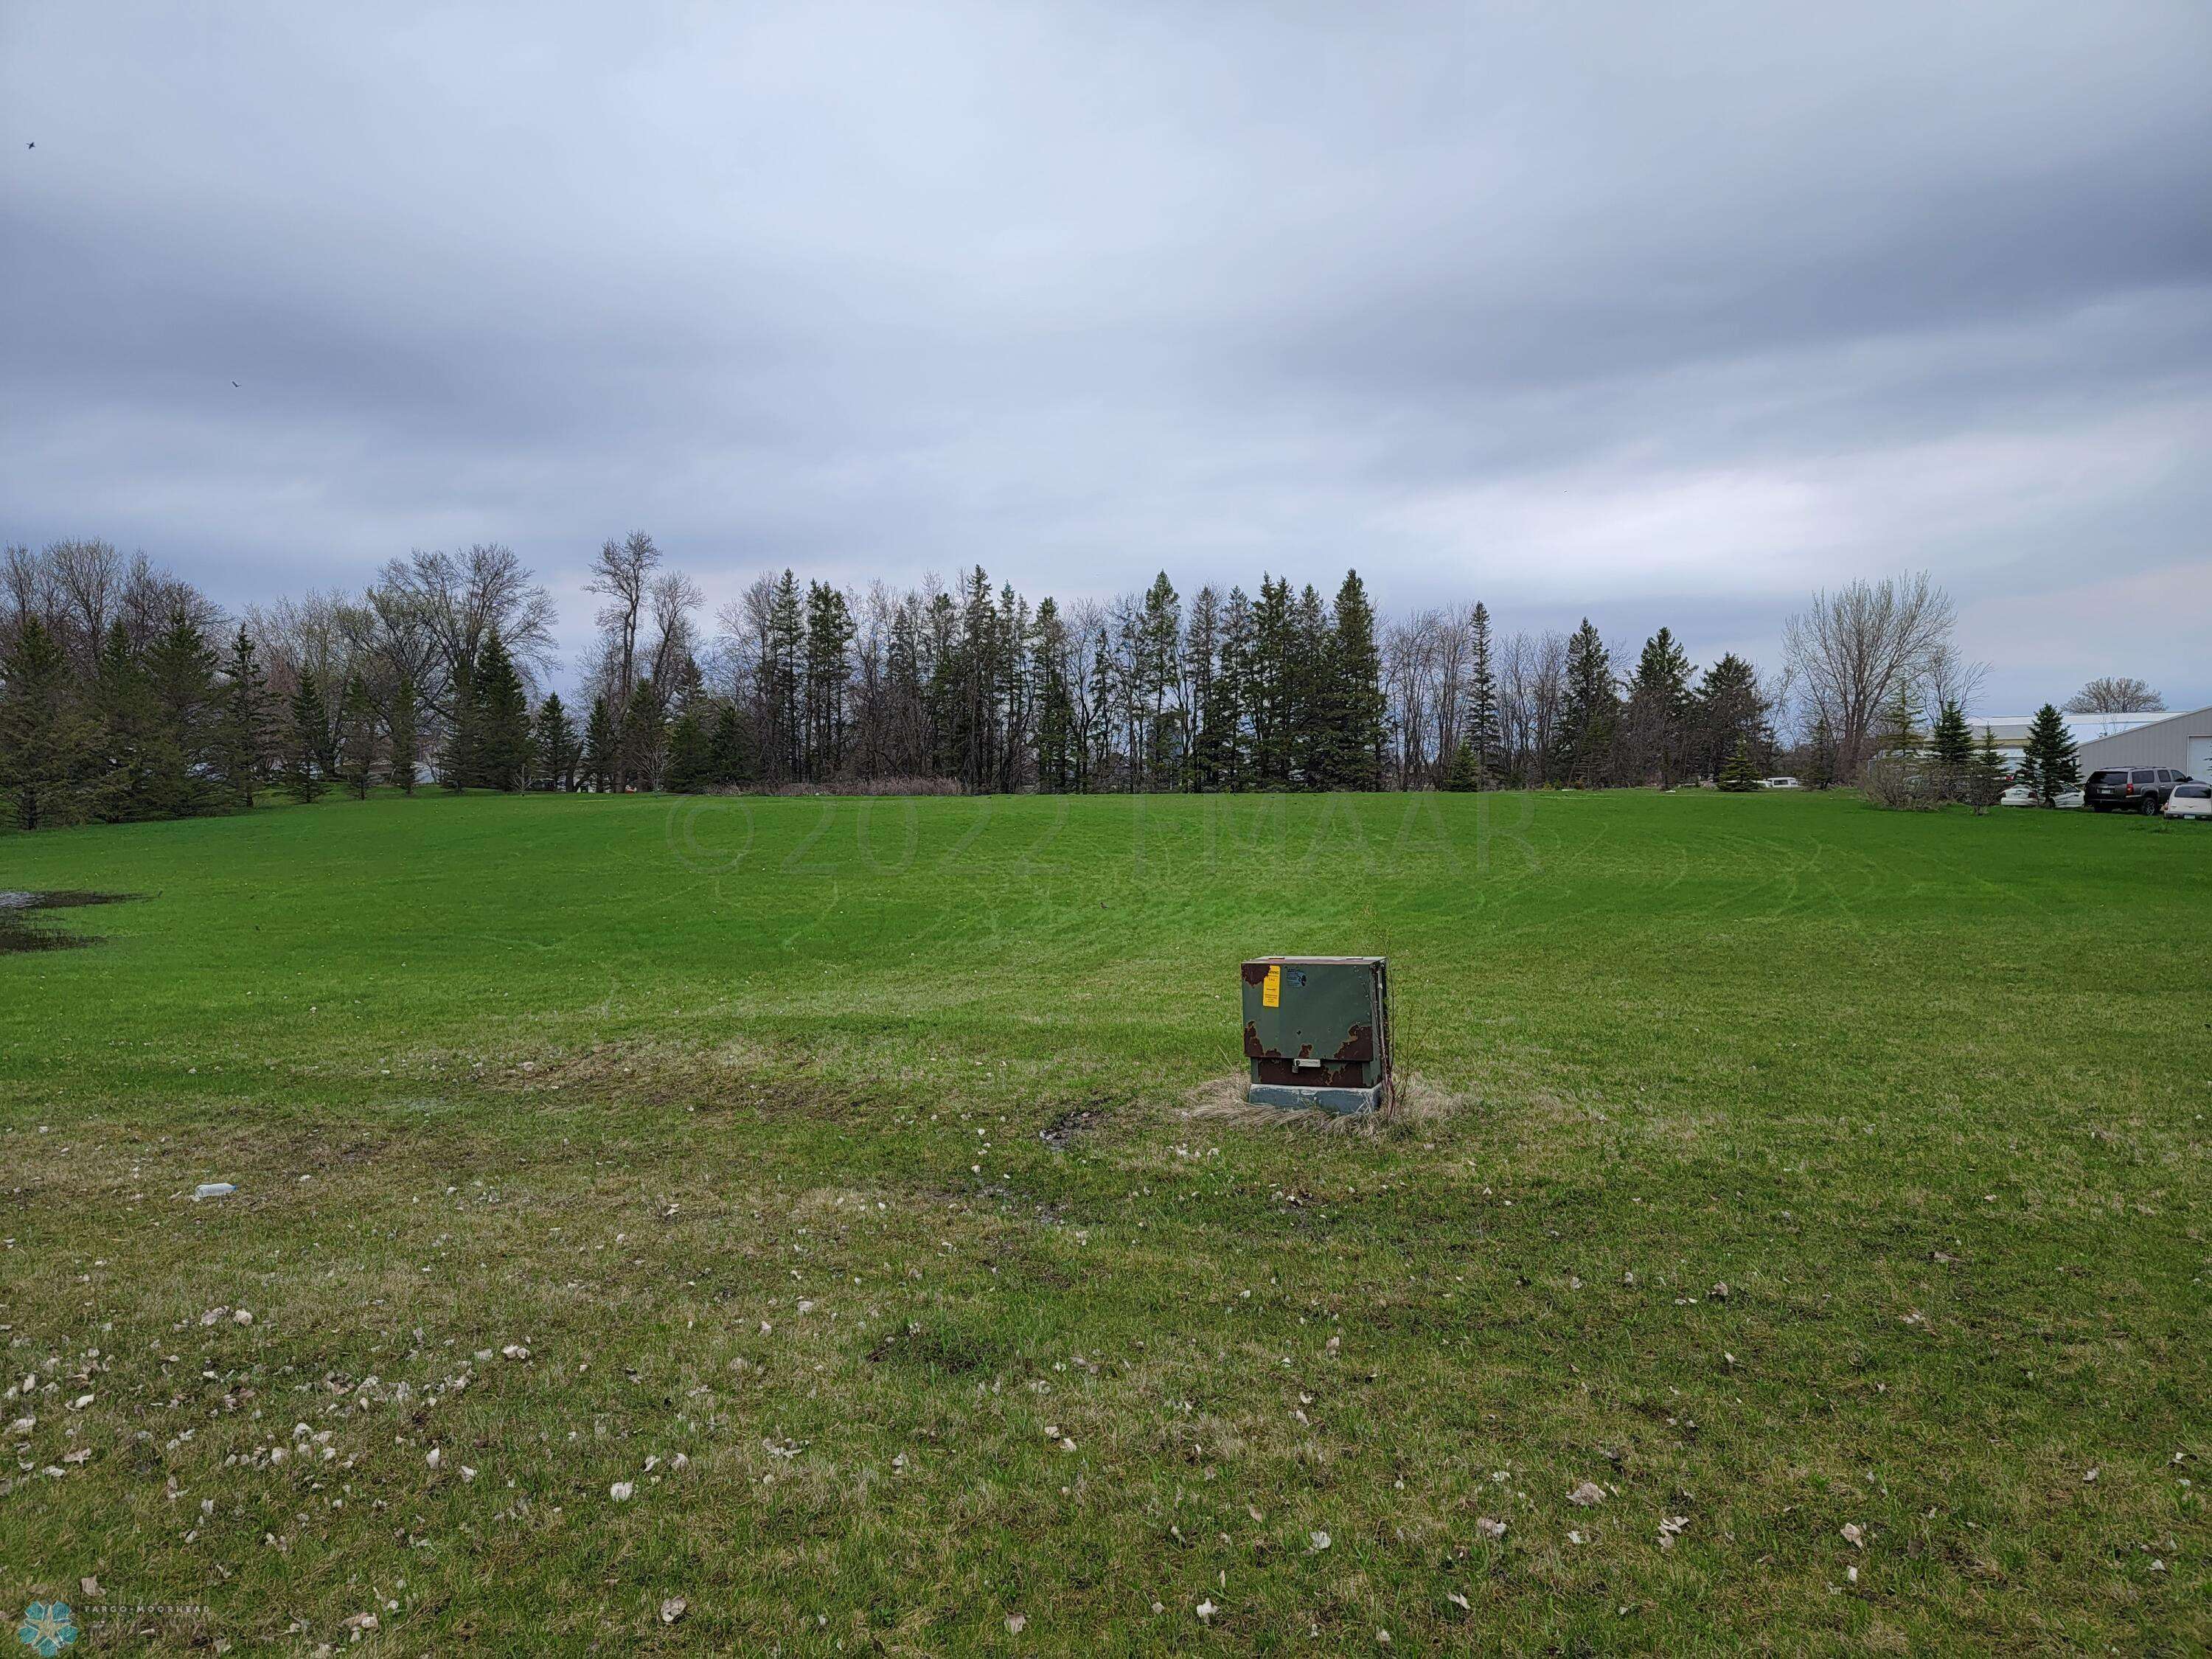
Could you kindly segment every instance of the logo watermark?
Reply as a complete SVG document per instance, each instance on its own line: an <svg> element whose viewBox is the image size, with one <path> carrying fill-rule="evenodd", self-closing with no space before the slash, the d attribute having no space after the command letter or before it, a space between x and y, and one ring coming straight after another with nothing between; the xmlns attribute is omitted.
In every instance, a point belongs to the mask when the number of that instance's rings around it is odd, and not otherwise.
<svg viewBox="0 0 2212 1659"><path fill-rule="evenodd" d="M33 1601L24 1613L17 1632L17 1642L45 1659L50 1659L76 1642L79 1632L70 1606L66 1601Z"/></svg>

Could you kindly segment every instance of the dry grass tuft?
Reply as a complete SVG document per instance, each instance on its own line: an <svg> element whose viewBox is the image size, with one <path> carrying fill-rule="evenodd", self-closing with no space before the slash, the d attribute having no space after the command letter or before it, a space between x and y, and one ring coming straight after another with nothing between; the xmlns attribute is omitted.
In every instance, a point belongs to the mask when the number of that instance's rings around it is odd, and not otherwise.
<svg viewBox="0 0 2212 1659"><path fill-rule="evenodd" d="M1417 1073L1407 1073L1398 1080L1393 1101L1377 1113L1353 1115L1334 1113L1318 1108L1299 1110L1253 1103L1245 1099L1246 1078L1237 1073L1209 1079L1187 1092L1179 1116L1216 1124L1256 1128L1297 1128L1310 1133L1382 1137L1433 1124L1456 1114L1472 1098L1445 1090Z"/></svg>

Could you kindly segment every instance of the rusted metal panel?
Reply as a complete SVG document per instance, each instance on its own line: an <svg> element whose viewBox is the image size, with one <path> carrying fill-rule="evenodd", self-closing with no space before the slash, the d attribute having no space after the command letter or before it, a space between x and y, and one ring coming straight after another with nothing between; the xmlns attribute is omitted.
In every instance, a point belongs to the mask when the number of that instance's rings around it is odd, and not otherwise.
<svg viewBox="0 0 2212 1659"><path fill-rule="evenodd" d="M1264 1103L1322 1105L1338 1110L1369 1110L1388 1099L1391 1078L1386 960L1380 957L1264 957L1241 964L1244 1022L1243 1049L1249 1068L1247 1097Z"/></svg>

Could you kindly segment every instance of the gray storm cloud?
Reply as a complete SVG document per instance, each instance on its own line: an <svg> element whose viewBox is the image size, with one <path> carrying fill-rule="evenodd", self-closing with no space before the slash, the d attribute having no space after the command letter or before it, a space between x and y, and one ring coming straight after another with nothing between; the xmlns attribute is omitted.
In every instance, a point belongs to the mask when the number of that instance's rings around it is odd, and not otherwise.
<svg viewBox="0 0 2212 1659"><path fill-rule="evenodd" d="M1669 622L1699 652L1775 657L1780 617L1819 585L1926 566L1953 590L1996 702L2039 702L2100 672L2141 673L2176 700L2212 701L2212 13L2183 3L2109 5L1285 7L112 8L19 3L1 13L2 533L16 541L96 533L175 564L228 601L361 580L407 548L504 539L555 583L574 655L589 622L580 566L602 537L642 525L718 599L771 565L854 582L981 564L1034 593L1109 594L1168 568L1181 585L1362 569L1386 606L1485 596L1508 627L1596 619L1625 636Z"/></svg>

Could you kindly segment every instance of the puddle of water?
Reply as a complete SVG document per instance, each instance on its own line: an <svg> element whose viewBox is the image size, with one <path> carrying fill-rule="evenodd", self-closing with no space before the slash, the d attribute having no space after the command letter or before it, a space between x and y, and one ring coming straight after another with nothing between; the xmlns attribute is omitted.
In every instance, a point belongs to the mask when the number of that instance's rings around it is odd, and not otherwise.
<svg viewBox="0 0 2212 1659"><path fill-rule="evenodd" d="M106 893L81 889L48 891L0 890L0 954L80 947L99 942L97 936L66 932L43 925L32 919L37 912L134 901L143 896L127 893Z"/></svg>

